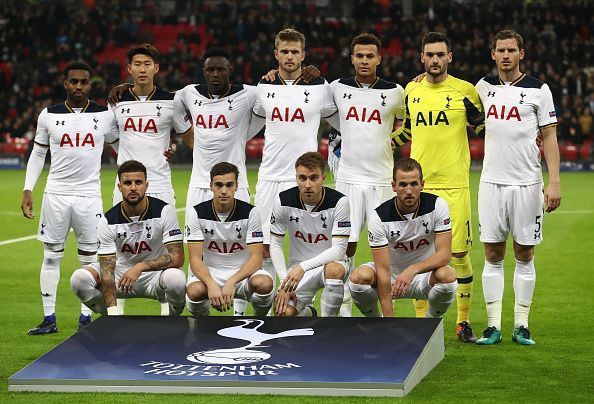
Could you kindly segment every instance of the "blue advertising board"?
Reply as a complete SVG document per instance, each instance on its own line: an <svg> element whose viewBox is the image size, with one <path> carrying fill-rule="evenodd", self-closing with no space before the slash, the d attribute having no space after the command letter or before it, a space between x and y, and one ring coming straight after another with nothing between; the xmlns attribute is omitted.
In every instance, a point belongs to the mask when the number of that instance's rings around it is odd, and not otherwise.
<svg viewBox="0 0 594 404"><path fill-rule="evenodd" d="M328 318L298 318L208 317L196 319L189 317L126 316L100 318L10 378L9 389L14 391L82 391L244 393L402 396L409 392L444 356L443 326L440 319Z"/></svg>

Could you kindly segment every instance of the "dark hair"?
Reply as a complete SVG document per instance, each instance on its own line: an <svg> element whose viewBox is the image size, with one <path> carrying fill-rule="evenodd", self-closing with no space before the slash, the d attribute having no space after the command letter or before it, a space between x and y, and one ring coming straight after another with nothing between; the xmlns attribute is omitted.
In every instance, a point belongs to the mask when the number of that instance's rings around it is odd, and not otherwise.
<svg viewBox="0 0 594 404"><path fill-rule="evenodd" d="M122 174L127 173L136 172L140 172L144 173L145 179L147 178L147 173L146 168L141 162L134 160L128 160L121 164L119 168L117 173L118 175L118 179L121 179Z"/></svg>
<svg viewBox="0 0 594 404"><path fill-rule="evenodd" d="M300 32L291 28L287 28L282 30L276 35L275 40L275 49L278 49L279 41L294 42L300 42L302 46L302 49L305 49L305 36Z"/></svg>
<svg viewBox="0 0 594 404"><path fill-rule="evenodd" d="M496 50L496 42L499 40L511 39L515 39L517 43L520 50L524 48L524 42L522 36L512 29L505 29L496 33L493 39L492 44L492 50Z"/></svg>
<svg viewBox="0 0 594 404"><path fill-rule="evenodd" d="M160 56L159 52L153 45L146 43L138 45L131 48L128 53L128 64L132 64L132 60L135 55L144 55L148 56L153 59L154 63L159 63L159 56Z"/></svg>
<svg viewBox="0 0 594 404"><path fill-rule="evenodd" d="M424 34L422 38L421 48L421 52L423 52L426 44L438 43L445 42L448 52L452 51L451 50L451 46L450 41L444 33L440 32L429 32Z"/></svg>
<svg viewBox="0 0 594 404"><path fill-rule="evenodd" d="M369 33L363 33L354 37L350 45L351 55L354 51L355 45L374 45L377 47L378 53L381 51L382 45L381 41L378 37L373 34Z"/></svg>
<svg viewBox="0 0 594 404"><path fill-rule="evenodd" d="M65 67L63 71L63 76L65 79L68 75L69 71L74 70L84 70L89 72L89 75L92 75L92 70L90 66L86 63L82 61L70 61Z"/></svg>
<svg viewBox="0 0 594 404"><path fill-rule="evenodd" d="M219 162L212 167L210 171L210 177L211 183L215 176L223 175L231 173L234 173L237 182L239 176L239 172L238 167L231 163L225 162Z"/></svg>
<svg viewBox="0 0 594 404"><path fill-rule="evenodd" d="M410 158L403 158L395 162L393 173L393 180L396 181L396 172L399 170L405 172L410 172L415 170L419 170L421 182L423 179L423 173L421 165L414 159Z"/></svg>
<svg viewBox="0 0 594 404"><path fill-rule="evenodd" d="M324 173L326 164L324 157L320 153L316 152L306 152L298 158L295 164L295 169L299 166L303 166L307 168L312 170L317 168L321 169L322 173Z"/></svg>
<svg viewBox="0 0 594 404"><path fill-rule="evenodd" d="M213 48L209 48L205 51L204 58L203 58L206 62L206 59L214 57L221 57L226 59L229 61L231 60L230 57L229 53L222 48L216 47L211 47Z"/></svg>

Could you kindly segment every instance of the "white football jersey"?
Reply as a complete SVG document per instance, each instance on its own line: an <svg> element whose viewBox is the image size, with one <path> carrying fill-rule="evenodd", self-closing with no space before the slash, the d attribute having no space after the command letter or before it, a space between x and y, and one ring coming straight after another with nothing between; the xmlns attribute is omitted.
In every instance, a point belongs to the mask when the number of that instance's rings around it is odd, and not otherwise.
<svg viewBox="0 0 594 404"><path fill-rule="evenodd" d="M130 88L123 95L121 101L114 106L110 106L117 120L120 135L117 163L119 165L128 160L136 160L144 164L147 169L147 179L151 193L169 193L173 191L171 180L171 169L163 153L169 148L171 131L173 127L174 99L175 94L164 91L155 87L151 94L142 101ZM180 126L180 134L188 130L190 124L186 124L185 130Z"/></svg>
<svg viewBox="0 0 594 404"><path fill-rule="evenodd" d="M320 118L327 118L336 113L336 107L334 103L329 85L324 78L319 77L308 84L299 79L289 85L277 75L275 82L261 81L257 87L257 100L253 110L255 114L266 119L265 140L262 162L259 169L258 179L270 181L291 181L295 179L295 172L294 165L298 157L307 152L314 152L318 150L318 131L320 123Z"/></svg>
<svg viewBox="0 0 594 404"><path fill-rule="evenodd" d="M355 77L338 79L331 83L332 94L339 113L339 130L341 134L341 155L336 179L351 183L382 185L391 184L393 165L393 153L391 147L391 134L394 128L394 119L404 119L404 90L400 85L377 78L375 82L367 88L362 86Z"/></svg>
<svg viewBox="0 0 594 404"><path fill-rule="evenodd" d="M210 184L210 171L213 165L220 162L228 162L237 166L239 170L238 187L243 188L248 188L245 160L246 160L245 150L247 141L263 128L264 121L257 118L252 120L252 112L256 99L256 87L245 85L231 85L228 92L218 97L210 94L206 85L202 84L197 85L191 84L176 93L177 106L174 123L178 133L187 125L186 109L190 114L191 124L194 130L193 166L190 182L190 187L209 188Z"/></svg>
<svg viewBox="0 0 594 404"><path fill-rule="evenodd" d="M348 200L343 194L333 189L325 187L323 189L324 194L319 204L308 212L301 199L298 186L280 193L274 204L270 220L271 224L271 234L280 237L284 237L285 233L289 233L290 247L288 265L290 267L317 256L331 247L333 238L348 238L351 230L350 215Z"/></svg>
<svg viewBox="0 0 594 404"><path fill-rule="evenodd" d="M183 241L183 236L174 206L159 199L147 196L148 202L147 209L138 217L132 218L127 216L122 207L122 203L119 203L106 212L97 225L97 235L99 243L98 256L116 255L116 278L118 279L129 269L137 263L153 260L167 253L166 244ZM146 271L141 277L151 273Z"/></svg>
<svg viewBox="0 0 594 404"><path fill-rule="evenodd" d="M507 185L528 185L542 182L541 159L540 152L535 140L541 128L551 125L555 125L557 121L552 95L548 85L532 77L524 75L509 85L504 84L498 76L483 78L477 83L476 87L485 110L485 153L481 177L481 181Z"/></svg>
<svg viewBox="0 0 594 404"><path fill-rule="evenodd" d="M435 234L451 230L449 209L445 200L433 194L422 192L418 209L409 220L398 211L396 206L395 197L385 202L376 208L369 222L369 244L372 249L388 247L390 252L391 273L396 276L410 265L425 260L435 253Z"/></svg>
<svg viewBox="0 0 594 404"><path fill-rule="evenodd" d="M76 112L64 102L46 108L39 114L36 133L34 142L42 146L49 147L51 156L51 163L46 185L45 192L64 195L71 195L95 197L101 196L100 185L100 175L101 157L105 141L112 143L118 140L118 132L116 123L112 113L105 107L90 101L80 112Z"/></svg>
<svg viewBox="0 0 594 404"><path fill-rule="evenodd" d="M186 243L203 243L203 262L207 267L222 271L227 271L231 274L239 270L249 257L248 245L255 244L261 244L263 240L261 221L258 211L253 205L236 199L234 207L225 221L221 221L214 208L213 199L194 206L190 211L185 230Z"/></svg>

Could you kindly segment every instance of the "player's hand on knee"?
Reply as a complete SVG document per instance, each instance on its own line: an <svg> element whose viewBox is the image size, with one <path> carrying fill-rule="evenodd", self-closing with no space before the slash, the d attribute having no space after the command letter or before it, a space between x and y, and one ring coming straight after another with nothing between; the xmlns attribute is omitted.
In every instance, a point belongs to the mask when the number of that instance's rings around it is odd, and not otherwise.
<svg viewBox="0 0 594 404"><path fill-rule="evenodd" d="M21 209L24 216L29 219L34 219L34 215L32 211L33 209L33 203L32 192L29 190L24 190L23 192L23 196L22 200Z"/></svg>
<svg viewBox="0 0 594 404"><path fill-rule="evenodd" d="M278 69L272 69L274 70L270 70L266 75L262 76L262 80L266 80L270 82L271 82L275 81L276 77L276 76L278 73Z"/></svg>
<svg viewBox="0 0 594 404"><path fill-rule="evenodd" d="M307 83L308 83L318 78L321 74L320 70L315 66L311 65L304 68L303 67L302 74L302 79Z"/></svg>
<svg viewBox="0 0 594 404"><path fill-rule="evenodd" d="M208 288L208 296L211 306L216 309L216 310L221 312L224 311L223 308L223 297L221 289L217 286L212 287Z"/></svg>
<svg viewBox="0 0 594 404"><path fill-rule="evenodd" d="M392 298L399 298L406 295L414 277L415 273L408 268L399 274L396 279L392 287Z"/></svg>
<svg viewBox="0 0 594 404"><path fill-rule="evenodd" d="M547 213L549 213L555 210L560 206L561 198L561 192L559 183L549 183L546 190L544 195L545 209Z"/></svg>
<svg viewBox="0 0 594 404"><path fill-rule="evenodd" d="M288 273L284 280L282 286L281 284L281 289L287 292L295 291L299 283L303 277L305 272L300 265L297 265L291 269Z"/></svg>
<svg viewBox="0 0 594 404"><path fill-rule="evenodd" d="M120 280L118 287L126 293L130 293L133 289L136 282L140 276L142 272L141 268L136 265L126 271Z"/></svg>
<svg viewBox="0 0 594 404"><path fill-rule="evenodd" d="M294 292L286 292L281 289L277 293L275 303L275 313L278 317L284 315L287 309L290 300L292 299L296 302L296 296Z"/></svg>
<svg viewBox="0 0 594 404"><path fill-rule="evenodd" d="M232 282L227 281L223 286L221 289L221 291L223 302L222 311L225 311L231 308L234 297L235 291L235 284Z"/></svg>
<svg viewBox="0 0 594 404"><path fill-rule="evenodd" d="M122 98L123 95L125 91L127 91L129 87L132 87L132 85L128 83L123 83L111 89L107 99L108 104L112 105L112 106L117 104Z"/></svg>

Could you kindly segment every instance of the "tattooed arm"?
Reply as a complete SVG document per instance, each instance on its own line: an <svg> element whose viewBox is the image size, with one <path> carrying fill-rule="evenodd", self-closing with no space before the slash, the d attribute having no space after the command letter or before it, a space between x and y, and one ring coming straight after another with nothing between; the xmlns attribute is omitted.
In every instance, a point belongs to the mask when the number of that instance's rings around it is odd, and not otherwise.
<svg viewBox="0 0 594 404"><path fill-rule="evenodd" d="M121 278L118 286L125 292L131 292L137 280L143 272L164 270L168 268L179 268L183 266L184 260L183 242L179 241L166 244L167 253L153 260L139 263L127 270Z"/></svg>
<svg viewBox="0 0 594 404"><path fill-rule="evenodd" d="M115 277L115 273L116 255L109 255L107 256L99 256L100 269L101 277L101 287L105 302L107 308L114 307L116 306L116 296Z"/></svg>

